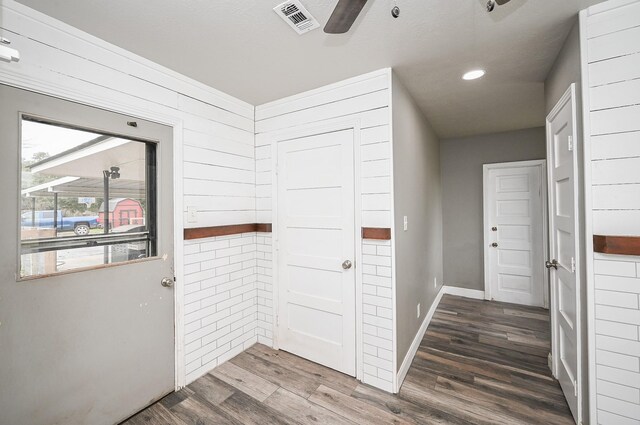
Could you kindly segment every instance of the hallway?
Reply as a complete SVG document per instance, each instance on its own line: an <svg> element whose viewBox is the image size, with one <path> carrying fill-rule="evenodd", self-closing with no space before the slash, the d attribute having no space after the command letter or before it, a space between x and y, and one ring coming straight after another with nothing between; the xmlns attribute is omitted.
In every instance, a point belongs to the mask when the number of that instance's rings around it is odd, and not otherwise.
<svg viewBox="0 0 640 425"><path fill-rule="evenodd" d="M434 316L399 394L392 395L363 384L352 378L284 352L275 351L263 345L256 345L191 384L179 392L172 394L125 422L126 425L153 424L205 425L214 424L474 424L574 424L573 420L557 382L553 379L547 366L547 355L549 351L549 316L547 310L445 295Z"/></svg>

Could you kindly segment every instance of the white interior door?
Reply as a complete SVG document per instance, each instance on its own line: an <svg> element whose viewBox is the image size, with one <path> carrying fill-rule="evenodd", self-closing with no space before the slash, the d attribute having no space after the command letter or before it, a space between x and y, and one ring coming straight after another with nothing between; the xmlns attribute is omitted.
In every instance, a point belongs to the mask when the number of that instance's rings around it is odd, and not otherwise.
<svg viewBox="0 0 640 425"><path fill-rule="evenodd" d="M278 326L278 345L282 349L350 375L355 375L355 274L353 265L355 253L354 210L354 158L353 149L354 131L352 129L309 136L279 143L277 147L277 233L279 298L277 318Z"/></svg>
<svg viewBox="0 0 640 425"><path fill-rule="evenodd" d="M545 306L544 240L545 240L543 189L544 164L540 161L536 163L485 164L485 186L484 190L485 206L485 275L486 297L498 301L534 306Z"/></svg>
<svg viewBox="0 0 640 425"><path fill-rule="evenodd" d="M581 349L580 296L579 263L578 190L578 157L576 151L575 99L572 86L547 119L547 151L549 167L548 174L550 200L549 204L550 226L550 260L546 265L550 269L553 352L554 374L559 381L577 424L581 419Z"/></svg>
<svg viewBox="0 0 640 425"><path fill-rule="evenodd" d="M161 285L162 278L173 278L173 212L172 129L161 125L5 86L0 85L0 171L2 208L0 233L0 422L8 424L110 424L119 422L173 390L175 381L174 292L169 282ZM110 204L110 210L115 210L118 198L128 198L146 213L134 226L121 226L118 220L107 226L100 208ZM135 120L137 127L126 124ZM105 183L110 194L105 197Z"/></svg>

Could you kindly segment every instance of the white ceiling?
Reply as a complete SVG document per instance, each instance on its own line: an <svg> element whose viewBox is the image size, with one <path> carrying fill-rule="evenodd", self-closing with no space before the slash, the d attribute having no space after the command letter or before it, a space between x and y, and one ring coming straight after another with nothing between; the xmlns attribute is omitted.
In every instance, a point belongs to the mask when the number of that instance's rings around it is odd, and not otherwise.
<svg viewBox="0 0 640 425"><path fill-rule="evenodd" d="M456 137L540 126L544 123L544 81L579 10L602 0L514 0L489 14L484 11L485 0L370 0L350 32L345 35L326 35L320 28L300 37L271 10L283 0L17 0L22 3L99 37L248 102L257 105L384 67L393 67L442 138ZM324 26L337 0L301 0L310 11ZM485 67L488 76L473 82L461 81L461 74L474 67ZM389 12L395 3L401 8L401 16L396 20Z"/></svg>

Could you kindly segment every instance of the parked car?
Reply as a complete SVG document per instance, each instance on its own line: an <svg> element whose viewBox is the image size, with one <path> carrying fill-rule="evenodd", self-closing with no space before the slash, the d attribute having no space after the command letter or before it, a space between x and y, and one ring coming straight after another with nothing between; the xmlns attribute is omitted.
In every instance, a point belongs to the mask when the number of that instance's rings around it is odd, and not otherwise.
<svg viewBox="0 0 640 425"><path fill-rule="evenodd" d="M79 236L88 235L91 229L98 227L98 216L63 217L62 211L57 211L57 228L61 231L72 231ZM24 211L21 216L21 223L22 227L50 228L54 228L54 214L53 210L42 210L40 211Z"/></svg>

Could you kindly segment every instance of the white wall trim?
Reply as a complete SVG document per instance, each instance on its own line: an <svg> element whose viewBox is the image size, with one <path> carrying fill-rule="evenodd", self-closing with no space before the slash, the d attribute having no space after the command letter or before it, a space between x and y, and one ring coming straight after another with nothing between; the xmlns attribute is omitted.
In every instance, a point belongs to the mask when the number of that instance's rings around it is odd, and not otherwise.
<svg viewBox="0 0 640 425"><path fill-rule="evenodd" d="M480 300L485 300L485 291L472 289L464 288L454 286L450 286L446 285L448 286L443 286L443 293L446 294L468 298Z"/></svg>
<svg viewBox="0 0 640 425"><path fill-rule="evenodd" d="M394 393L398 393L414 359L426 331L434 315L443 296L446 292L446 288L444 285L438 293L425 317L425 318L418 331L398 371L394 385Z"/></svg>
<svg viewBox="0 0 640 425"><path fill-rule="evenodd" d="M392 340L392 371L401 371L398 365L398 325L397 312L398 308L397 299L397 274L396 257L397 253L396 244L395 211L395 188L394 155L394 125L393 114L394 104L393 100L394 86L394 80L396 77L391 68L382 70L388 74L389 87L388 100L389 107L388 111L389 119L389 132L390 150L389 154L390 164L390 183L391 187L390 194L390 199L391 203L390 207L391 221L390 225L391 231L391 266L392 274L391 278L392 296L392 321L393 325ZM394 393L398 393L406 372L399 381L399 372L392 374L392 386ZM408 371L411 361L409 361ZM419 333L421 336L424 332ZM414 359L412 354L411 359Z"/></svg>
<svg viewBox="0 0 640 425"><path fill-rule="evenodd" d="M363 313L363 278L362 267L363 263L362 234L362 165L361 161L362 157L361 146L361 123L359 119L356 119L353 124L354 140L354 192L355 202L354 206L355 222L354 235L355 253L355 316L356 320L355 329L356 333L355 337L356 349L356 378L361 382L364 378L364 363L363 336L364 332Z"/></svg>
<svg viewBox="0 0 640 425"><path fill-rule="evenodd" d="M588 60L589 54L587 37L588 33L587 21L590 14L602 12L602 8L596 12L593 7L581 11L579 15L579 26L581 66L582 121L583 163L584 176L583 185L585 216L584 228L585 246L585 274L587 322L587 340L588 396L588 418L582 418L593 424L597 424L597 406L596 367L595 356L596 352L595 335L595 286L594 263L593 232L592 203L591 124L589 73L589 65ZM611 0L602 4L613 8L629 3L625 0L621 1Z"/></svg>
<svg viewBox="0 0 640 425"><path fill-rule="evenodd" d="M173 207L174 221L174 278L176 282L174 286L175 344L175 389L178 390L186 386L185 341L185 325L184 300L185 294L184 271L184 225L182 212L184 208L184 196L183 173L184 169L182 136L183 132L183 126L181 121L174 125L173 150L173 168L174 182L173 187L174 203ZM178 139L175 134L179 134Z"/></svg>

